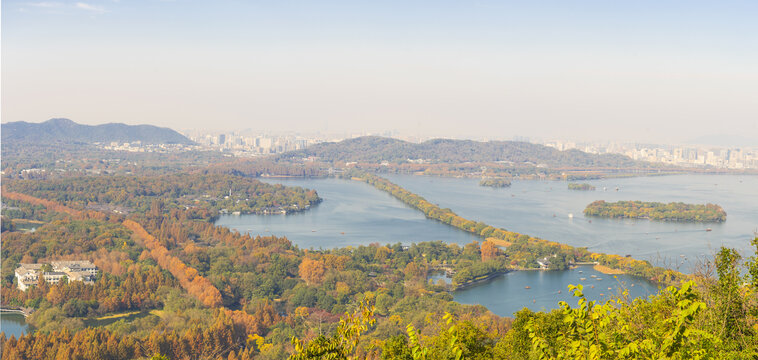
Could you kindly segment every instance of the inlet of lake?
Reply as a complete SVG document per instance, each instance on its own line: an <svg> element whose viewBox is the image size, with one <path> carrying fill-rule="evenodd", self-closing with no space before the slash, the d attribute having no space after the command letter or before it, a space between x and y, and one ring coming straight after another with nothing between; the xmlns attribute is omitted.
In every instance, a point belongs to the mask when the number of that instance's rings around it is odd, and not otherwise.
<svg viewBox="0 0 758 360"><path fill-rule="evenodd" d="M0 330L5 334L6 338L10 338L12 336L18 337L24 334L28 331L29 325L26 323L25 318L22 314L14 312L10 312L0 311Z"/></svg>
<svg viewBox="0 0 758 360"><path fill-rule="evenodd" d="M514 181L511 187L497 189L478 186L478 179L433 177L406 175L383 175L393 182L444 208L449 208L464 218L526 234L579 247L586 247L591 251L625 255L689 273L698 263L710 257L722 246L736 248L745 255L750 255L750 241L758 224L758 176L726 175L679 175L607 179L583 181L597 187L595 191L568 190L566 181ZM301 248L323 249L371 244L413 243L438 240L462 245L481 238L426 217L393 197L362 182L336 179L262 178L265 182L315 189L325 201L305 212L288 215L223 215L215 224L252 234L285 236ZM588 299L603 299L625 287L633 297L657 293L657 287L642 279L624 275L615 276L600 274L588 266L571 270L554 272L538 271L517 271L454 293L455 300L462 303L483 305L498 315L507 316L524 307L536 310L558 308L557 301L564 300L575 305L566 287L570 284L583 283ZM585 218L582 213L587 204L597 200L615 201L626 200L693 203L697 204L714 203L722 206L727 213L727 221L723 223L688 223L625 219Z"/></svg>

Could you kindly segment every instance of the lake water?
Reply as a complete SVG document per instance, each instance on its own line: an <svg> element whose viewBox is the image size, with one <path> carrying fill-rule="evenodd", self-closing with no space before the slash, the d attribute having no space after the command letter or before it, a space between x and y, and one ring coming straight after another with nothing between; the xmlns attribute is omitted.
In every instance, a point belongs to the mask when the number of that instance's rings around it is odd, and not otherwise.
<svg viewBox="0 0 758 360"><path fill-rule="evenodd" d="M25 320L25 318L22 314L9 312L0 312L0 330L5 333L6 337L9 338L13 335L17 338L21 335L27 333L29 327Z"/></svg>
<svg viewBox="0 0 758 360"><path fill-rule="evenodd" d="M549 240L587 248L591 251L627 255L656 264L689 272L701 257L713 255L721 246L736 248L744 254L752 254L749 244L758 225L758 176L712 175L682 175L581 181L596 186L596 191L567 190L567 182L549 181L514 181L510 188L492 188L478 186L478 179L447 178L405 175L388 175L388 179L444 208L450 208L462 217ZM594 200L618 201L629 200L693 203L697 204L714 203L723 207L727 214L725 223L685 223L661 222L639 219L607 219L583 216L583 209Z"/></svg>
<svg viewBox="0 0 758 360"><path fill-rule="evenodd" d="M448 207L465 218L558 242L587 247L592 251L628 255L682 271L690 271L699 258L711 256L721 245L736 248L745 254L750 254L749 243L758 224L758 177L727 175L685 175L584 181L597 187L596 191L568 191L566 181L514 181L511 187L496 189L478 186L478 179L448 178L388 174L388 179L444 208ZM267 179L262 181L316 189L324 201L308 211L293 215L224 215L215 223L243 232L285 236L302 248L329 248L380 243L408 243L437 240L464 244L480 238L430 219L389 195L361 182L335 179ZM513 272L454 294L456 301L469 304L482 304L499 315L508 315L525 306L534 310L556 308L560 299L575 305L566 287L594 274L604 280L585 283L596 287L585 290L589 299L601 299L609 294L616 294L618 281L628 283L631 295L645 296L657 290L644 279L600 274L588 267L562 272ZM581 213L587 204L600 199L608 201L631 200L720 204L727 213L727 221L720 224L657 222L646 220L585 218Z"/></svg>
<svg viewBox="0 0 758 360"><path fill-rule="evenodd" d="M422 242L439 240L452 243L465 244L479 238L472 234L429 220L420 212L407 206L387 193L382 192L363 182L335 179L260 179L267 182L279 183L289 186L301 186L316 190L323 201L304 212L287 215L223 215L217 220L216 225L222 225L243 232L248 232L252 234L285 236L295 244L302 248L333 248L362 245L373 243L385 244Z"/></svg>
<svg viewBox="0 0 758 360"><path fill-rule="evenodd" d="M584 288L583 292L589 300L606 300L611 296L620 295L623 289L627 288L630 298L645 297L658 293L658 287L645 280L626 275L606 275L596 271L590 266L580 266L576 268L564 271L519 271L511 272L481 284L454 292L454 301L465 304L480 304L485 306L494 313L501 316L511 316L515 312L525 307L534 311L547 310L558 308L558 301L565 301L573 307L577 307L577 300L567 288L569 284L575 285L582 284Z"/></svg>

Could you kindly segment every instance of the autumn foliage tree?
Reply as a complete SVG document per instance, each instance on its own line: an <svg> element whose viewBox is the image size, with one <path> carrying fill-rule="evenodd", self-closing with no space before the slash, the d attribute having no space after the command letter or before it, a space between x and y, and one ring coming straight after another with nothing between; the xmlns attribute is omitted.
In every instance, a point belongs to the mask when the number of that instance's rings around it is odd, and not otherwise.
<svg viewBox="0 0 758 360"><path fill-rule="evenodd" d="M151 235L139 224L131 220L124 220L123 225L134 232L135 237L141 240L146 248L148 248L150 256L162 267L167 270L178 279L183 288L198 299L205 305L211 307L219 307L222 303L222 296L218 289L206 278L198 274L197 270L186 265L179 259L169 254L169 252L156 238Z"/></svg>
<svg viewBox="0 0 758 360"><path fill-rule="evenodd" d="M496 258L499 253L499 250L495 244L491 241L486 241L482 243L481 248L481 253L482 261L487 261Z"/></svg>
<svg viewBox="0 0 758 360"><path fill-rule="evenodd" d="M320 283L323 279L325 272L325 264L321 261L308 258L304 258L299 267L299 276L309 284L316 284Z"/></svg>

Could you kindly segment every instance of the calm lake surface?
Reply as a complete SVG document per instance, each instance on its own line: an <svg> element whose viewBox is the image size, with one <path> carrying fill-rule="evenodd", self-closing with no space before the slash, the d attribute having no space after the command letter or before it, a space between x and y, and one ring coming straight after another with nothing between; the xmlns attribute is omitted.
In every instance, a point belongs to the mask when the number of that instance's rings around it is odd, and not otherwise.
<svg viewBox="0 0 758 360"><path fill-rule="evenodd" d="M514 181L510 188L492 188L478 186L478 179L447 178L403 175L388 175L388 179L444 208L450 208L462 217L549 240L587 248L592 251L632 256L639 259L687 272L704 256L711 256L722 246L736 248L744 254L751 254L749 244L758 225L758 176L712 175L681 175L581 181L596 186L596 191L567 190L567 182L551 181ZM681 202L699 204L714 203L723 207L727 214L725 223L682 223L627 219L585 218L582 212L586 205L596 200L616 201L631 200L666 202Z"/></svg>
<svg viewBox="0 0 758 360"><path fill-rule="evenodd" d="M748 253L749 243L758 224L758 177L727 175L685 175L582 181L597 186L597 191L567 190L567 181L514 181L511 187L495 189L478 185L478 179L448 178L405 175L384 175L390 180L444 208L448 207L465 218L558 242L587 247L592 251L628 255L687 272L702 258L710 256L722 245ZM480 238L430 219L389 195L361 182L336 179L287 179L263 178L265 182L316 189L324 201L308 211L293 215L224 215L215 223L243 232L284 236L302 248L329 248L380 243L408 243L437 240L464 244ZM563 300L575 305L566 286L582 282L589 299L600 299L616 293L620 283L626 283L632 296L645 296L658 290L645 280L624 276L603 275L588 267L559 272L522 271L510 273L483 284L456 292L454 300L468 304L481 304L500 315L509 315L525 306L534 310L557 308L557 302ZM602 199L607 201L630 200L720 204L727 213L727 221L719 224L656 222L646 220L585 218L581 212L589 202ZM604 280L595 280L589 275L596 275ZM580 281L581 276L591 280Z"/></svg>
<svg viewBox="0 0 758 360"><path fill-rule="evenodd" d="M575 285L582 284L585 296L590 300L606 300L611 296L620 295L622 290L627 289L630 298L643 297L658 293L658 287L643 279L625 275L606 275L596 271L590 266L580 266L575 269L563 271L515 271L493 279L488 282L454 292L454 301L465 304L480 304L485 306L494 313L501 316L512 316L513 313L526 307L534 311L557 309L559 301L565 301L573 307L577 306L578 298L574 297L568 289L569 284Z"/></svg>
<svg viewBox="0 0 758 360"><path fill-rule="evenodd" d="M215 224L226 226L244 233L248 232L252 234L285 236L295 244L302 248L334 248L378 243L385 244L422 242L439 240L463 245L479 238L471 234L428 219L420 212L407 206L387 193L382 192L363 182L335 179L271 179L263 178L262 181L290 186L299 186L317 190L320 197L324 199L321 203L304 212L287 215L222 215Z"/></svg>
<svg viewBox="0 0 758 360"><path fill-rule="evenodd" d="M21 314L17 313L5 312L0 312L0 328L5 334L8 339L13 335L17 338L21 335L27 333L29 326L25 321L25 317Z"/></svg>

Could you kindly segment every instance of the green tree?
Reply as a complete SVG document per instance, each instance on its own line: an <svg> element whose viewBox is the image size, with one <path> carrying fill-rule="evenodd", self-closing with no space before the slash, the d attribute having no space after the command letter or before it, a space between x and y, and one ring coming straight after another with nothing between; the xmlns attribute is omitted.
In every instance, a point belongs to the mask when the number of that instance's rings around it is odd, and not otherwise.
<svg viewBox="0 0 758 360"><path fill-rule="evenodd" d="M309 342L305 343L296 337L292 337L292 343L295 349L295 353L290 356L290 360L321 359L348 359L355 358L354 352L360 340L361 334L365 332L371 326L375 323L374 313L375 307L371 305L369 300L365 299L358 304L358 306L352 314L346 312L343 317L341 317L337 328L328 336L321 335Z"/></svg>

